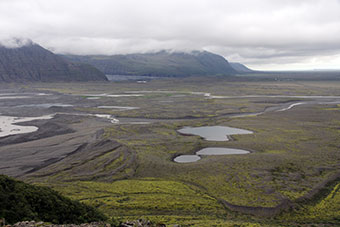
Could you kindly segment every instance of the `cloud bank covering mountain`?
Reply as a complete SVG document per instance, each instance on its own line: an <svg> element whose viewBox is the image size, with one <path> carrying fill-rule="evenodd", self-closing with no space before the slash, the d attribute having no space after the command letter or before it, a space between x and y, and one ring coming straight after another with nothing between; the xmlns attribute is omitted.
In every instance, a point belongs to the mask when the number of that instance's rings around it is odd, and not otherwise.
<svg viewBox="0 0 340 227"><path fill-rule="evenodd" d="M241 62L254 69L303 69L326 68L340 68L340 0L288 0L284 1L274 0L242 0L238 1L202 0L147 0L143 1L135 0L96 0L78 0L72 1L58 0L1 0L0 5L0 27L2 40L11 37L28 37L55 52L71 54L104 54L108 55L121 54L155 52L165 49L180 50L207 50L221 55L233 62Z"/></svg>

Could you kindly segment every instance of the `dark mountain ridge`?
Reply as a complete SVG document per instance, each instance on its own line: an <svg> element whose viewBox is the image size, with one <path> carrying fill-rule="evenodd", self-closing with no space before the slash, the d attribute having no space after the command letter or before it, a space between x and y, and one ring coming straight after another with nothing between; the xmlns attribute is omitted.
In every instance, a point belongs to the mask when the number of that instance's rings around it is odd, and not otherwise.
<svg viewBox="0 0 340 227"><path fill-rule="evenodd" d="M236 62L229 62L232 68L236 70L239 73L252 73L256 71L250 69L244 65L240 63Z"/></svg>
<svg viewBox="0 0 340 227"><path fill-rule="evenodd" d="M69 62L69 61L45 49L39 45L32 42L28 42L23 45L15 47L7 47L0 44L0 82L29 82L40 81L44 82L65 81L106 81L107 79L104 74L97 69L90 65L86 64Z"/></svg>
<svg viewBox="0 0 340 227"><path fill-rule="evenodd" d="M97 68L108 75L127 75L142 76L173 77L196 76L221 75L233 75L238 72L232 68L227 60L222 56L205 51L194 51L189 53L183 52L177 52L161 51L154 53L144 53L121 55L113 55L109 56L103 55L89 55L85 56L73 55L63 55L64 57L73 62L87 63Z"/></svg>

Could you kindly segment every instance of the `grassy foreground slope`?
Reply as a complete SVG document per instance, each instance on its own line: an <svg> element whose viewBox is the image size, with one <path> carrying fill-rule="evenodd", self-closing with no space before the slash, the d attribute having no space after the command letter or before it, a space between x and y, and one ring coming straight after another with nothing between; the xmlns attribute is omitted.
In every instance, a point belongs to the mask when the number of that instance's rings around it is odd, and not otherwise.
<svg viewBox="0 0 340 227"><path fill-rule="evenodd" d="M97 221L102 221L106 219L104 215L92 207L76 201L74 201L61 195L57 192L47 187L30 185L20 181L15 180L4 175L0 175L0 218L4 218L9 223L13 223L24 220L40 220L59 224L68 223L83 223Z"/></svg>
<svg viewBox="0 0 340 227"><path fill-rule="evenodd" d="M174 224L180 224L184 226L233 226L237 225L248 226L260 226L258 220L248 216L244 216L239 219L237 213L226 211L220 203L213 197L203 192L197 187L193 185L183 183L178 181L157 179L158 178L142 178L144 179L123 180L110 183L106 182L80 181L69 184L55 185L54 188L66 195L70 195L75 199L97 207L108 215L121 220L132 220L140 218L150 220L154 223L166 223L168 227ZM261 226L270 226L266 220L261 221Z"/></svg>
<svg viewBox="0 0 340 227"><path fill-rule="evenodd" d="M282 214L282 220L293 220L298 223L326 223L330 225L339 225L340 221L340 193L339 191L340 187L339 183L333 187L329 188L330 192L324 195L316 201L311 201L296 208L293 212Z"/></svg>

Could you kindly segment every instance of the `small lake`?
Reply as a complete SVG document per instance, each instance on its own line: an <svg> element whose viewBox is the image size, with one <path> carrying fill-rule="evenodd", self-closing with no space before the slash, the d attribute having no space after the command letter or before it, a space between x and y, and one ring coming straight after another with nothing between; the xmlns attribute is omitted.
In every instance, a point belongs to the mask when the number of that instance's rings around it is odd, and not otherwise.
<svg viewBox="0 0 340 227"><path fill-rule="evenodd" d="M179 163L186 163L195 162L201 159L201 157L197 155L181 155L177 157L173 160L176 162Z"/></svg>
<svg viewBox="0 0 340 227"><path fill-rule="evenodd" d="M232 135L245 134L250 134L254 133L252 131L236 128L229 127L225 126L206 126L204 127L186 127L179 130L177 131L180 133L186 135L197 135L209 141L227 141L229 140L228 136Z"/></svg>
<svg viewBox="0 0 340 227"><path fill-rule="evenodd" d="M246 150L230 148L212 147L207 147L209 148L204 148L198 151L197 151L195 155L181 155L176 157L173 161L179 163L186 163L195 162L201 159L200 155L201 156L208 155L234 155L249 154L250 152Z"/></svg>
<svg viewBox="0 0 340 227"><path fill-rule="evenodd" d="M206 126L202 127L186 127L177 131L184 135L197 135L209 141L227 141L229 140L228 136L232 135L245 134L252 134L252 131L236 128L224 126ZM201 159L200 155L201 156L208 155L230 155L249 154L250 152L246 150L232 148L212 147L207 147L209 148L204 148L198 151L197 151L195 155L181 155L176 157L173 161L179 163L186 163L195 162Z"/></svg>
<svg viewBox="0 0 340 227"><path fill-rule="evenodd" d="M197 155L225 155L242 154L248 154L251 152L244 150L240 149L228 148L210 147L209 148L205 148L200 150L201 151L196 152Z"/></svg>

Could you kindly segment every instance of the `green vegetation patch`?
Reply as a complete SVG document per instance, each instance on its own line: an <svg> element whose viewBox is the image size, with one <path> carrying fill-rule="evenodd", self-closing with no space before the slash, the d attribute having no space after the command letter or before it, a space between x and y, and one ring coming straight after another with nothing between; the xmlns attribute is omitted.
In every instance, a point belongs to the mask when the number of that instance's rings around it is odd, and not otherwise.
<svg viewBox="0 0 340 227"><path fill-rule="evenodd" d="M223 208L216 199L199 191L196 187L179 182L168 180L162 180L150 178L145 179L127 180L116 181L112 183L87 181L82 181L74 182L63 185L54 185L55 189L70 197L95 206L107 214L113 216L123 216L148 215L161 214L186 215L190 214L194 215L205 214L209 214L213 215L220 214L225 212Z"/></svg>
<svg viewBox="0 0 340 227"><path fill-rule="evenodd" d="M320 200L316 202L311 202L306 204L302 204L301 206L294 210L294 212L288 213L282 215L282 219L288 219L293 220L300 223L320 223L335 224L340 225L340 183L338 183L333 189L330 193Z"/></svg>
<svg viewBox="0 0 340 227"><path fill-rule="evenodd" d="M76 223L76 224L89 222L106 220L105 216L94 208L88 205L72 200L61 195L57 192L47 187L30 185L20 181L17 181L4 175L0 175L0 218L5 218L6 222L13 223L24 220L41 220L46 222L50 222L58 224L71 223Z"/></svg>
<svg viewBox="0 0 340 227"><path fill-rule="evenodd" d="M207 215L151 215L139 216L145 220L150 220L154 223L160 223L158 224L164 223L168 226L175 226L179 224L184 227L188 226L197 227L215 227L219 226L228 227L263 227L284 226L282 225L276 224L272 222L270 224L253 220L250 216L245 220L232 220L228 218L224 217L219 217ZM137 217L133 216L126 216L121 218L123 220L133 220Z"/></svg>

